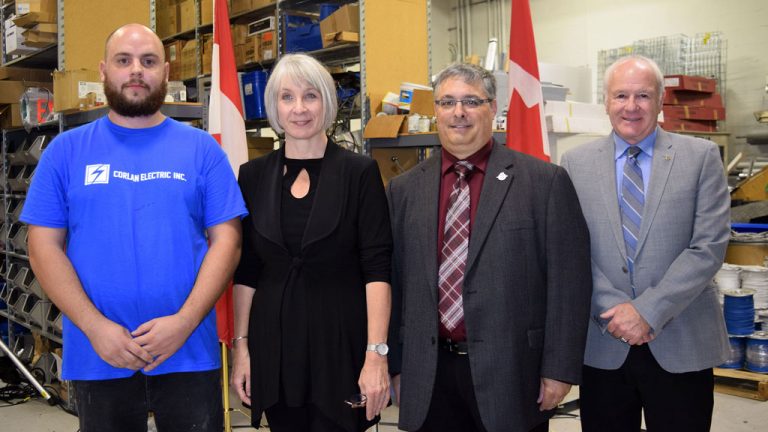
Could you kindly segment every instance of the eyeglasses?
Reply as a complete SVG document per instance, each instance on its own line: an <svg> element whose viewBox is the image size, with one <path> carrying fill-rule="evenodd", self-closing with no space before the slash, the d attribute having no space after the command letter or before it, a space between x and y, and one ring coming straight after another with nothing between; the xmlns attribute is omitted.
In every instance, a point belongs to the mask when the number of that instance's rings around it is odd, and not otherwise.
<svg viewBox="0 0 768 432"><path fill-rule="evenodd" d="M458 103L461 103L465 109L475 109L480 107L485 103L489 103L494 100L490 98L486 99L471 98L458 100L456 99L447 99L435 100L435 104L441 109L446 110L450 110L455 108Z"/></svg>

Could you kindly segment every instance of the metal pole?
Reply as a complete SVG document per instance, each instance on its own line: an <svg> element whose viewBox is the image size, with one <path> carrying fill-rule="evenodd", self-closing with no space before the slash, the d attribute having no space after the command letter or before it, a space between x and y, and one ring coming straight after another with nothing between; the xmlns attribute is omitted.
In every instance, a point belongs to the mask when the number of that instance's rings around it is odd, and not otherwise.
<svg viewBox="0 0 768 432"><path fill-rule="evenodd" d="M45 400L49 401L51 400L51 396L38 382L34 377L26 368L21 362L13 353L4 343L0 338L0 348L11 360L15 364L17 368L35 388Z"/></svg>
<svg viewBox="0 0 768 432"><path fill-rule="evenodd" d="M228 362L227 347L225 343L221 342L220 344L221 348L221 353L222 365L221 369L222 379L222 396L224 415L224 432L232 432L231 421L231 417L229 395L228 368Z"/></svg>

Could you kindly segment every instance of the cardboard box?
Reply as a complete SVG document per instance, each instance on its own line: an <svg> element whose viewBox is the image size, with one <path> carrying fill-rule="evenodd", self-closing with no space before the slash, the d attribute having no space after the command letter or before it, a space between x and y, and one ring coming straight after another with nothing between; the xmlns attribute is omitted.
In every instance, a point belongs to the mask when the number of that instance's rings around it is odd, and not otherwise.
<svg viewBox="0 0 768 432"><path fill-rule="evenodd" d="M277 50L275 38L275 31L266 32L259 35L261 52L260 57L261 61L272 60L277 58Z"/></svg>
<svg viewBox="0 0 768 432"><path fill-rule="evenodd" d="M336 33L327 33L323 35L323 47L328 47L342 44L351 43L359 43L359 34L351 32L338 32Z"/></svg>
<svg viewBox="0 0 768 432"><path fill-rule="evenodd" d="M664 94L663 103L666 105L676 105L695 106L719 108L723 107L722 96L718 93L706 93L672 90L666 89Z"/></svg>
<svg viewBox="0 0 768 432"><path fill-rule="evenodd" d="M237 45L246 43L246 37L248 36L247 32L248 26L244 24L233 24L231 27L231 32L233 40L233 45Z"/></svg>
<svg viewBox="0 0 768 432"><path fill-rule="evenodd" d="M275 3L275 0L232 0L230 8L230 16L238 15L246 12L262 8Z"/></svg>
<svg viewBox="0 0 768 432"><path fill-rule="evenodd" d="M100 78L100 73L94 70L80 69L79 70L53 71L54 107L55 111L59 112L88 107L106 103L106 99L103 93L103 85Z"/></svg>
<svg viewBox="0 0 768 432"><path fill-rule="evenodd" d="M754 265L763 266L766 256L768 256L768 243L742 243L730 241L726 251L725 262L737 265Z"/></svg>
<svg viewBox="0 0 768 432"><path fill-rule="evenodd" d="M262 149L273 150L275 141L274 138L266 137L246 136L248 149Z"/></svg>
<svg viewBox="0 0 768 432"><path fill-rule="evenodd" d="M201 25L211 24L213 21L213 0L201 0L200 4L201 12Z"/></svg>
<svg viewBox="0 0 768 432"><path fill-rule="evenodd" d="M178 5L178 14L179 32L184 32L192 30L196 27L195 6L195 0L182 0Z"/></svg>
<svg viewBox="0 0 768 432"><path fill-rule="evenodd" d="M0 80L5 80L9 79L14 80L41 81L51 81L52 79L51 71L42 69L33 69L13 67L0 67Z"/></svg>
<svg viewBox="0 0 768 432"><path fill-rule="evenodd" d="M20 103L20 99L27 88L36 87L45 88L52 91L52 82L21 81L11 80L0 80L0 104L13 104Z"/></svg>
<svg viewBox="0 0 768 432"><path fill-rule="evenodd" d="M726 116L725 108L701 107L694 107L674 105L665 105L662 109L665 120L670 119L706 120L725 120Z"/></svg>
<svg viewBox="0 0 768 432"><path fill-rule="evenodd" d="M251 160L268 154L272 152L274 150L270 149L260 149L248 148L248 159Z"/></svg>
<svg viewBox="0 0 768 432"><path fill-rule="evenodd" d="M274 31L276 29L275 24L275 16L270 16L251 22L246 25L246 31L248 36L256 35L270 31Z"/></svg>
<svg viewBox="0 0 768 432"><path fill-rule="evenodd" d="M660 127L668 131L682 131L705 132L717 132L717 122L710 120L689 120L679 119L665 118L664 122L659 123Z"/></svg>
<svg viewBox="0 0 768 432"><path fill-rule="evenodd" d="M419 114L423 116L431 117L435 117L435 104L433 91L430 90L414 89L412 95L409 112L412 114Z"/></svg>
<svg viewBox="0 0 768 432"><path fill-rule="evenodd" d="M156 33L161 39L179 33L178 12L178 6L176 3L169 0L161 0L156 2Z"/></svg>
<svg viewBox="0 0 768 432"><path fill-rule="evenodd" d="M244 65L254 63L261 61L261 44L260 35L253 36L247 36L245 43L241 45L242 49L241 59L240 65Z"/></svg>
<svg viewBox="0 0 768 432"><path fill-rule="evenodd" d="M607 116L603 119L598 118L580 117L572 117L556 115L546 115L545 119L547 126L547 130L551 132L564 133L587 133L603 135L608 135L613 129Z"/></svg>
<svg viewBox="0 0 768 432"><path fill-rule="evenodd" d="M202 74L206 75L210 75L212 72L212 65L213 43L213 34L207 34L203 36L203 47L201 55L202 67Z"/></svg>
<svg viewBox="0 0 768 432"><path fill-rule="evenodd" d="M166 60L169 64L169 80L172 81L180 80L182 69L181 53L185 42L176 40L165 44L164 47Z"/></svg>
<svg viewBox="0 0 768 432"><path fill-rule="evenodd" d="M57 9L57 0L16 0L16 14L21 15L33 12L56 13Z"/></svg>
<svg viewBox="0 0 768 432"><path fill-rule="evenodd" d="M320 33L323 40L323 48L332 45L336 40L336 34L341 32L356 33L360 32L359 24L360 20L359 8L359 4L348 4L339 8L333 13L320 22ZM351 39L351 35L346 37Z"/></svg>
<svg viewBox="0 0 768 432"><path fill-rule="evenodd" d="M371 157L375 160L379 166L382 181L386 186L392 178L410 169L418 164L420 148L371 148Z"/></svg>
<svg viewBox="0 0 768 432"><path fill-rule="evenodd" d="M23 32L23 34L25 41L25 45L37 48L41 48L49 46L57 43L58 38L58 34L56 33L41 32L33 29L30 29Z"/></svg>
<svg viewBox="0 0 768 432"><path fill-rule="evenodd" d="M25 44L25 40L23 34L22 35L23 28L16 26L13 20L10 19L5 21L4 43L6 54L11 55L26 55L37 51L37 48Z"/></svg>
<svg viewBox="0 0 768 432"><path fill-rule="evenodd" d="M197 40L190 40L185 43L181 53L182 70L180 79L185 80L197 77Z"/></svg>
<svg viewBox="0 0 768 432"><path fill-rule="evenodd" d="M384 115L374 117L367 123L363 134L363 138L395 138L401 133L407 133L407 123L405 115Z"/></svg>
<svg viewBox="0 0 768 432"><path fill-rule="evenodd" d="M13 19L14 22L17 26L27 28L32 27L40 23L57 23L57 13L34 12L18 16Z"/></svg>
<svg viewBox="0 0 768 432"><path fill-rule="evenodd" d="M578 117L583 118L608 119L604 105L600 104L584 103L580 102L547 100L545 103L544 114L563 117Z"/></svg>
<svg viewBox="0 0 768 432"><path fill-rule="evenodd" d="M21 114L21 107L19 103L13 103L15 104L6 105L0 108L0 129L5 129L18 128L23 126Z"/></svg>
<svg viewBox="0 0 768 432"><path fill-rule="evenodd" d="M252 10L252 0L232 0L229 10L231 16L233 16L245 12Z"/></svg>
<svg viewBox="0 0 768 432"><path fill-rule="evenodd" d="M685 90L712 93L716 91L716 80L699 76L679 75L668 75L664 77L664 83L665 89L674 90Z"/></svg>
<svg viewBox="0 0 768 432"><path fill-rule="evenodd" d="M16 25L23 27L30 27L38 23L56 23L58 18L57 7L57 0L20 0L16 2Z"/></svg>

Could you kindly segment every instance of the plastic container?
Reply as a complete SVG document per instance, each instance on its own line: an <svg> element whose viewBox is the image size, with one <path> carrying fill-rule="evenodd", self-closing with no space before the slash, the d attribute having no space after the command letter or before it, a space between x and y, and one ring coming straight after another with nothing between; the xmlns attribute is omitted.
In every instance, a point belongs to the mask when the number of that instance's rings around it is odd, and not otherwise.
<svg viewBox="0 0 768 432"><path fill-rule="evenodd" d="M265 91L268 75L266 71L253 71L242 74L242 86L245 114L246 120L257 119L261 119L266 118L266 111L264 101Z"/></svg>

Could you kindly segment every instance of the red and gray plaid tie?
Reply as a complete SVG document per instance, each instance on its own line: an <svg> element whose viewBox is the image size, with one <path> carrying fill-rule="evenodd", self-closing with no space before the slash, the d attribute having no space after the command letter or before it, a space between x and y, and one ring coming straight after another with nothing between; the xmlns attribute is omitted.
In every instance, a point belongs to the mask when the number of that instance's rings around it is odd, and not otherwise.
<svg viewBox="0 0 768 432"><path fill-rule="evenodd" d="M463 312L462 289L467 256L470 231L470 192L466 177L474 167L471 163L464 161L458 161L453 167L458 177L449 198L449 204L446 216L443 243L441 254L442 261L439 270L439 312L441 323L450 331L456 328L463 320Z"/></svg>

